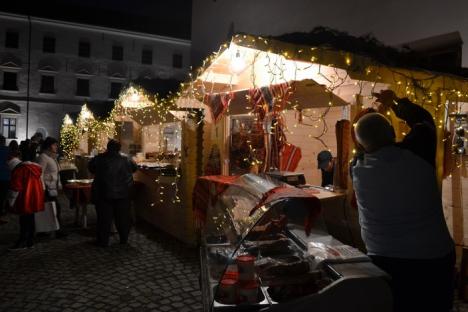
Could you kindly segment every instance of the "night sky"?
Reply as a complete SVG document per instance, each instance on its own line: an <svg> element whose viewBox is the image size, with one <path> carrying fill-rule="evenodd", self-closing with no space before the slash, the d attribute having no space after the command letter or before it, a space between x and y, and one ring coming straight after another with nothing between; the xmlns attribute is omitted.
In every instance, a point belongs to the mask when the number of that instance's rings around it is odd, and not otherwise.
<svg viewBox="0 0 468 312"><path fill-rule="evenodd" d="M203 57L215 50L225 41L231 24L235 26L235 31L263 35L277 35L294 31L309 31L317 26L326 26L358 36L370 33L386 45L395 45L423 38L455 31L459 31L465 43L463 58L464 68L468 66L468 0L400 0L386 1L364 0L323 1L319 0L192 0L48 0L0 0L0 11L12 12L68 21L92 24L188 39L192 39L192 51L200 51ZM195 21L192 25L192 1Z"/></svg>
<svg viewBox="0 0 468 312"><path fill-rule="evenodd" d="M0 11L4 11L21 14L28 14L34 16L82 23L86 23L110 27L177 37L186 39L190 39L191 15L191 0L152 1L146 0L52 0L45 1L20 0L12 1L0 1Z"/></svg>

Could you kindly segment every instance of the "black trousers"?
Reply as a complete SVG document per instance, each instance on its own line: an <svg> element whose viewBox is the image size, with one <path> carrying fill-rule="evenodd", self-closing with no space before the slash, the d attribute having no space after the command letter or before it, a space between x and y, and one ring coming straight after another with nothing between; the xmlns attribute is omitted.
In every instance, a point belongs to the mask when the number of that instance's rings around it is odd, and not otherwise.
<svg viewBox="0 0 468 312"><path fill-rule="evenodd" d="M379 267L390 275L392 279L391 284L394 300L394 311L398 312L407 311L427 311L442 312L451 311L453 306L455 275L455 252L454 250L447 255L441 258L429 259L407 259L391 258L379 256L371 256L373 262Z"/></svg>
<svg viewBox="0 0 468 312"><path fill-rule="evenodd" d="M31 246L33 245L33 241L35 229L35 223L34 214L30 214L26 215L20 215L19 217L20 231L20 237L17 243L17 245L22 245Z"/></svg>
<svg viewBox="0 0 468 312"><path fill-rule="evenodd" d="M0 181L0 215L4 214L6 212L7 202L7 196L9 188L9 181Z"/></svg>
<svg viewBox="0 0 468 312"><path fill-rule="evenodd" d="M122 199L99 199L96 206L97 220L97 243L102 246L107 246L109 243L109 239L113 218L120 238L120 243L127 243L130 230L131 221L130 210L130 198L124 198Z"/></svg>

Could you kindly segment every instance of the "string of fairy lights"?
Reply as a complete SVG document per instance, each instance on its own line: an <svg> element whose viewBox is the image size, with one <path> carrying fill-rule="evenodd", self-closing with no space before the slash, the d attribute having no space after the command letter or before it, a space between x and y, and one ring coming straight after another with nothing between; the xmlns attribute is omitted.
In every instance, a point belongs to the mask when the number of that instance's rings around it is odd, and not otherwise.
<svg viewBox="0 0 468 312"><path fill-rule="evenodd" d="M295 99L286 99L286 109L295 111L295 122L291 124L283 124L285 132L292 135L299 126L311 128L307 138L318 141L328 148L324 137L329 130L327 122L328 115L332 108L336 106L337 90L351 83L357 87L356 103L360 103L362 109L371 106L372 92L389 87L400 97L406 97L413 102L422 106L430 111L438 128L442 130L448 126L448 121L455 122L455 117L450 117L445 112L460 112L460 103L468 102L468 82L458 77L427 72L399 69L383 65L369 58L322 47L313 47L281 45L267 38L242 35L236 35L231 42L223 44L220 49L204 60L202 66L189 73L188 80L181 84L179 91L164 98L147 93L143 88L132 84L121 92L109 117L103 120L95 119L84 104L75 126L66 116L61 131L61 141L65 156L71 159L80 139L85 133L98 151L103 151L106 140L117 135L117 122L129 118L140 124L158 126L159 131L153 132L147 131L148 140L156 142L161 149L164 140L159 139L163 134L162 126L170 121L171 111L179 108L178 103L185 99L189 107L196 109L205 108L201 103L204 95L214 93L214 83L210 76L215 76L207 70L233 43L241 47L255 49L249 64L240 62L231 64L232 70L236 67L249 71L249 78L252 88L258 88L257 79L259 68L268 76L271 85L283 82L290 83L287 92L295 93L294 81L300 81L312 66L316 66L318 77L323 80L323 91L329 100L326 106L319 108L301 108L301 103ZM252 100L247 92L245 98L247 114L253 117L255 122L260 122L252 104ZM249 141L249 160L254 165L262 165L262 160L256 158L256 149ZM231 73L226 92L235 92L237 73ZM177 190L172 202L180 202L178 191L178 181L181 177L177 166L175 179L172 184ZM197 118L197 114L189 109L182 119L202 122L203 118ZM399 124L393 124L401 137L405 135L407 130ZM159 176L155 181L161 196L165 192ZM276 123L286 120L284 111L279 111ZM388 118L394 123L397 119L392 111L387 111ZM287 61L294 66L292 73L288 72ZM241 56L238 49L233 57L234 62ZM282 98L273 96L273 103L281 102ZM269 130L275 130L278 124L272 123ZM181 140L181 130L175 135ZM363 98L364 102L357 102L358 97ZM224 114L230 114L229 106ZM205 79L199 78L205 74ZM164 202L163 195L160 200ZM460 161L457 166L462 166Z"/></svg>
<svg viewBox="0 0 468 312"><path fill-rule="evenodd" d="M79 128L73 124L73 121L68 114L66 114L63 121L60 132L60 144L62 148L65 159L70 160L68 161L74 160L75 151L79 146L79 137L80 139Z"/></svg>
<svg viewBox="0 0 468 312"><path fill-rule="evenodd" d="M324 91L329 97L328 108L301 110L299 103L288 102L288 106L297 112L296 123L291 127L285 126L286 131L293 134L294 129L300 125L310 127L313 131L321 130L319 134L310 133L307 137L319 141L327 148L326 142L322 138L328 132L327 116L331 108L335 106L334 93L351 79L359 90L355 95L368 101L373 98L371 94L376 90L389 87L400 97L406 97L413 102L422 106L430 111L438 128L443 130L447 125L445 112L452 110L459 111L457 103L468 102L468 81L448 74L443 75L421 70L407 70L394 68L383 65L369 58L338 51L334 51L324 47L306 47L296 46L283 49L281 45L270 39L245 35L236 35L230 43L225 43L220 49L204 60L202 66L191 75L192 79L185 85L185 90L191 90L186 96L196 99L202 99L205 93L213 92L214 80L214 74L209 71L209 67L228 49L232 43L245 48L256 49L249 62L242 67L250 69L249 75L252 88L258 88L256 84L258 72L258 68L264 66L263 71L270 76L270 84L300 80L295 78L314 64L319 64L319 75L328 82ZM394 123L398 120L392 111L386 111L387 115L399 132L400 138L406 135L408 128L404 125ZM285 61L293 61L295 67L293 76L285 77ZM320 71L320 66L334 68L333 74L327 74ZM252 106L248 105L245 109L250 109L249 115L254 115L254 120L258 121ZM249 144L251 159L255 154L255 148ZM233 90L236 83L229 83L226 90ZM260 59L267 59L266 64L258 64ZM234 81L235 73L231 73L230 81ZM373 104L363 103L361 109ZM250 98L246 94L246 102L250 104ZM354 73L354 78L350 78L348 73ZM253 159L252 165L261 161ZM271 58L272 53L280 57ZM305 66L300 61L309 62ZM236 57L242 54L237 50ZM204 79L196 79L204 75ZM290 92L294 92L292 85ZM334 58L330 59L332 53ZM450 120L454 122L453 116Z"/></svg>
<svg viewBox="0 0 468 312"><path fill-rule="evenodd" d="M167 145L168 139L164 135L164 126L168 124L177 124L170 111L178 108L174 105L174 99L161 99L156 95L151 95L142 88L131 83L127 88L122 91L108 117L103 119L96 118L84 103L75 125L68 115L66 115L61 129L61 144L63 152L66 158L72 160L80 145L80 140L88 140L88 152L94 150L98 152L103 152L109 139L117 136L119 127L123 133L127 130L118 123L124 121L133 121L140 125L145 125L141 133L146 135L148 140L157 143L156 149L160 151L167 150L177 150L176 143L182 140L182 132L180 127L175 127L171 143ZM163 177L174 177L173 181L168 184L175 190L171 199L172 203L181 203L179 181L181 177L179 163L175 160L174 165L175 174L166 174L162 169L154 180L156 191L159 195L159 202L163 203L167 200L165 196L165 187ZM151 126L156 126L156 131L151 131ZM187 116L191 116L190 111Z"/></svg>

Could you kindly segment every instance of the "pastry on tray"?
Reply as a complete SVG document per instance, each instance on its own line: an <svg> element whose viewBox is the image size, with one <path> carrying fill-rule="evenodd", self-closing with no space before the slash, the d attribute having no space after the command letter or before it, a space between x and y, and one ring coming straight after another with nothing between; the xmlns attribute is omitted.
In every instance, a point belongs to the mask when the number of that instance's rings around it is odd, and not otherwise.
<svg viewBox="0 0 468 312"><path fill-rule="evenodd" d="M302 275L307 273L311 270L308 262L301 259L300 257L292 255L293 256L285 256L273 258L268 257L261 260L257 262L258 265L256 266L257 272L263 280L272 279L276 279L282 276Z"/></svg>
<svg viewBox="0 0 468 312"><path fill-rule="evenodd" d="M245 251L250 254L256 256L260 253L261 257L271 256L278 255L286 255L291 254L292 251L289 246L289 239L285 237L281 237L276 240L261 241L263 240L257 241L244 241Z"/></svg>
<svg viewBox="0 0 468 312"><path fill-rule="evenodd" d="M294 276L287 276L279 277L269 283L268 292L273 301L279 302L283 302L316 293L331 283L331 280L319 271L315 272L311 272Z"/></svg>

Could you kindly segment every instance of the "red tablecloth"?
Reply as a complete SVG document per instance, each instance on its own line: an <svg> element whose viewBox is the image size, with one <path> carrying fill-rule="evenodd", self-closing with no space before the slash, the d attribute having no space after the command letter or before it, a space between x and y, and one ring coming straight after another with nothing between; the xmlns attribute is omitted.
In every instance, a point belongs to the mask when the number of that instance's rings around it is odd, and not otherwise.
<svg viewBox="0 0 468 312"><path fill-rule="evenodd" d="M212 203L216 202L218 195L220 194L238 178L238 176L203 176L198 178L195 185L192 199L193 203L193 207L195 220L197 225L204 224L206 219L206 213L208 206L210 202Z"/></svg>
<svg viewBox="0 0 468 312"><path fill-rule="evenodd" d="M72 199L75 204L86 204L90 203L91 199L91 188L92 184L69 183L64 186L65 189L71 191L71 195Z"/></svg>

